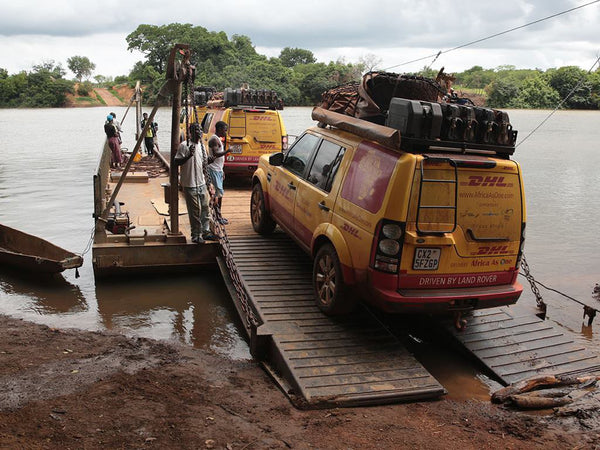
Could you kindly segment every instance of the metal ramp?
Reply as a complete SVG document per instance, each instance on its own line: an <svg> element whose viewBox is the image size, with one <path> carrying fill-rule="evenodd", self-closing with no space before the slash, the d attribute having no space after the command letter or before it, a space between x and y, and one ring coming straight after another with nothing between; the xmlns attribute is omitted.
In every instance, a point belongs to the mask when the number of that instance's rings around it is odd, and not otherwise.
<svg viewBox="0 0 600 450"><path fill-rule="evenodd" d="M360 309L356 313L339 318L330 318L319 311L314 302L311 281L312 267L311 260L284 233L276 233L269 237L254 235L229 236L229 241L238 271L253 309L260 322L255 330L247 327L253 352L278 382L282 388L298 406L314 407L363 405L435 398L445 394L445 390L382 324L365 309ZM242 317L243 312L223 259L218 263Z"/></svg>
<svg viewBox="0 0 600 450"><path fill-rule="evenodd" d="M446 329L471 353L493 372L499 379L508 384L540 374L549 373L554 375L565 374L600 374L600 358L575 341L574 336L549 322L541 319L529 312L520 312L517 305L510 308L504 307L474 312L473 317L469 317L466 331L457 331L451 321L443 322Z"/></svg>

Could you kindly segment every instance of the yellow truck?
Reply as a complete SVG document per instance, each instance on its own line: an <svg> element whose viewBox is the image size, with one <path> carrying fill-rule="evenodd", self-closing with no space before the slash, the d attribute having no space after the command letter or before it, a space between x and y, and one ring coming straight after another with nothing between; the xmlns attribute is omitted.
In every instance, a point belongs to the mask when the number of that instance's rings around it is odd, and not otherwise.
<svg viewBox="0 0 600 450"><path fill-rule="evenodd" d="M188 122L195 122L200 123L204 134L204 142L207 146L208 139L215 133L215 126L218 121L224 121L229 126L225 142L225 149L231 149L230 153L226 156L224 170L226 174L250 177L257 167L260 156L287 150L288 138L284 123L279 110L283 107L281 102L273 91L242 89L226 89L223 93L215 96L204 104L190 108ZM185 118L182 114L181 124L184 129Z"/></svg>

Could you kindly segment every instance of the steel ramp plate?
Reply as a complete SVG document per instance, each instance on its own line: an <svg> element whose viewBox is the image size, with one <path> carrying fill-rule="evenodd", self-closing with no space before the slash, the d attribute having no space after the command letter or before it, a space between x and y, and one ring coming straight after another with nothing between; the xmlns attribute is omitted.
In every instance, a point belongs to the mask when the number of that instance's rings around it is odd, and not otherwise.
<svg viewBox="0 0 600 450"><path fill-rule="evenodd" d="M467 328L463 331L456 330L452 321L444 321L443 325L458 341L468 351L478 359L506 384L509 384L541 374L600 374L600 358L575 341L575 335L549 321L545 321L515 305L511 307L496 308L474 312L472 317L467 317Z"/></svg>
<svg viewBox="0 0 600 450"><path fill-rule="evenodd" d="M251 300L270 336L269 357L265 364L292 400L299 398L302 406L314 407L363 405L435 398L445 394L445 390L384 326L362 307L352 314L334 318L324 315L315 304L312 287L312 261L284 233L276 233L270 237L252 236L230 237L230 244L240 275Z"/></svg>

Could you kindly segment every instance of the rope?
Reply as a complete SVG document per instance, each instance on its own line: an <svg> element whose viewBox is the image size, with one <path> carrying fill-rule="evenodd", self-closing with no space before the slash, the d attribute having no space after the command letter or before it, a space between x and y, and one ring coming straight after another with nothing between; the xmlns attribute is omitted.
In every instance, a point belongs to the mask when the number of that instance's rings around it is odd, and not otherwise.
<svg viewBox="0 0 600 450"><path fill-rule="evenodd" d="M562 11L528 23L519 26L472 41L462 45L457 46L447 50L441 51L436 54L432 54L416 59L392 66L385 69L386 71L393 68L429 59L434 57L436 58L442 54L446 54L459 49L465 48L484 41L525 28L530 26L571 12L591 5L600 2L600 0L596 0Z"/></svg>

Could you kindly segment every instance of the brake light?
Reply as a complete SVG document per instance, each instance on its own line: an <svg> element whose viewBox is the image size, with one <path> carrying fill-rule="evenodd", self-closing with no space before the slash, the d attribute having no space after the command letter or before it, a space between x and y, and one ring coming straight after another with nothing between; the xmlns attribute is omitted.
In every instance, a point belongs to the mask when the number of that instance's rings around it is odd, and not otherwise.
<svg viewBox="0 0 600 450"><path fill-rule="evenodd" d="M382 272L393 273L398 273L404 238L405 223L386 220L384 218L377 226L373 242L371 257L371 267Z"/></svg>
<svg viewBox="0 0 600 450"><path fill-rule="evenodd" d="M289 136L285 135L283 136L282 137L282 151L286 151L288 148L288 137Z"/></svg>

